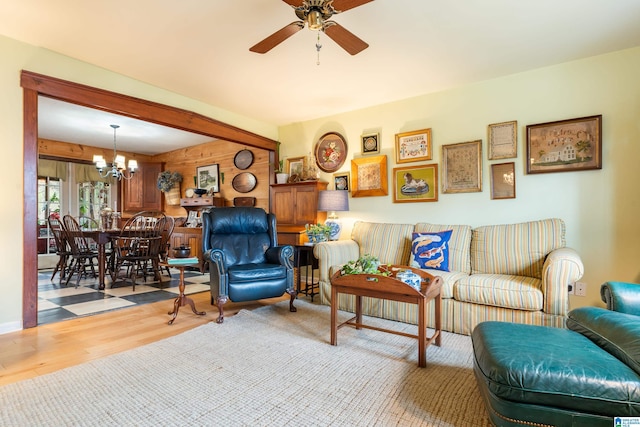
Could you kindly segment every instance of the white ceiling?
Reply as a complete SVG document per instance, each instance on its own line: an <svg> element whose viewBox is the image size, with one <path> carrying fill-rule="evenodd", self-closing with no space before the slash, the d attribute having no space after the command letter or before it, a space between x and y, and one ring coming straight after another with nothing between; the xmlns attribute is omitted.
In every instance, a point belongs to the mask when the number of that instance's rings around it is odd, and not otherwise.
<svg viewBox="0 0 640 427"><path fill-rule="evenodd" d="M248 117L279 125L284 125L406 98L541 67L640 45L640 0L376 0L334 16L334 20L368 43L370 47L352 57L321 33L320 65L316 64L316 33L305 28L264 55L249 52L249 47L298 18L291 7L281 0L93 0L1 0L0 5L0 34L61 53ZM40 129L44 132L64 122L64 116ZM110 135L112 129L101 124ZM88 142L95 137L85 135Z"/></svg>

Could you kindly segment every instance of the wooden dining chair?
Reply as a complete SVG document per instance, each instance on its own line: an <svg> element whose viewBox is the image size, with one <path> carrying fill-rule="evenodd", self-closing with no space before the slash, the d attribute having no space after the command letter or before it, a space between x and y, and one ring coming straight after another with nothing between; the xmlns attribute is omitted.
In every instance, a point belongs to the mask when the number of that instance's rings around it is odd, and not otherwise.
<svg viewBox="0 0 640 427"><path fill-rule="evenodd" d="M88 271L91 271L93 277L97 277L94 261L97 262L98 255L97 250L92 249L90 240L84 234L77 220L72 215L67 215L63 216L64 233L71 252L71 256L73 259L73 263L66 280L65 285L68 285L71 277L76 274L76 283L75 287L77 288L82 277L86 276Z"/></svg>
<svg viewBox="0 0 640 427"><path fill-rule="evenodd" d="M54 238L56 249L56 254L59 258L51 277L51 281L53 281L56 273L59 273L60 283L65 279L71 266L70 264L71 256L71 251L67 242L63 225L58 214L53 214L48 217L49 228Z"/></svg>

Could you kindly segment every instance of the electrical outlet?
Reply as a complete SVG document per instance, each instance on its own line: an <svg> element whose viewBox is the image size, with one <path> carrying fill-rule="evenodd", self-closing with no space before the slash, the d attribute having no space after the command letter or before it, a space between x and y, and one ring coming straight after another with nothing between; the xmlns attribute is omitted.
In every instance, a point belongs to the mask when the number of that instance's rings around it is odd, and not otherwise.
<svg viewBox="0 0 640 427"><path fill-rule="evenodd" d="M575 295L578 296L582 296L582 297L586 296L586 283L582 282L575 282Z"/></svg>
<svg viewBox="0 0 640 427"><path fill-rule="evenodd" d="M570 295L574 295L575 293L575 283L570 283L568 286L568 294Z"/></svg>

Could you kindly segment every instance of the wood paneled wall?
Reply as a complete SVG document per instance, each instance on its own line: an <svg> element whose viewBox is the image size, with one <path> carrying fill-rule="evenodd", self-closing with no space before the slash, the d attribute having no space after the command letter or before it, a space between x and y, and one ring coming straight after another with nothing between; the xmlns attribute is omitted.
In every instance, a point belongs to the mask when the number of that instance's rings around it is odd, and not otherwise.
<svg viewBox="0 0 640 427"><path fill-rule="evenodd" d="M185 191L189 188L195 188L194 178L197 167L215 164L219 165L221 183L220 187L221 191L216 196L225 198L225 206L232 206L234 197L248 196L256 198L256 206L269 210L269 192L270 178L269 151L236 143L218 140L153 156L139 154L117 150L128 159L164 163L164 169L179 172L184 176L181 185L181 197L185 197ZM91 161L94 154L100 154L109 160L113 154L112 149L105 149L51 140L38 139L38 153L43 155L76 160ZM248 193L239 193L232 188L232 179L241 172L249 172L256 176L257 182L255 189ZM254 160L251 166L245 170L241 170L235 167L234 160L236 153L246 148L253 152ZM187 215L187 211L179 206L171 206L164 203L164 210L166 214L178 217ZM224 182L221 181L224 173Z"/></svg>
<svg viewBox="0 0 640 427"><path fill-rule="evenodd" d="M269 186L270 182L269 167L269 151L236 143L219 140L161 154L153 157L154 161L163 162L166 170L179 172L184 176L181 185L181 197L185 197L185 191L189 188L195 188L194 178L198 166L218 164L220 173L220 192L215 196L224 197L226 206L232 206L234 197L256 197L256 206L269 210ZM239 193L232 188L232 179L241 172L249 172L256 176L257 182L255 189L248 193ZM254 159L252 164L247 170L240 170L234 166L234 157L239 151L246 148L253 153ZM186 216L186 210L178 206L169 206L165 204L165 211L168 215L177 216ZM222 182L222 174L224 174L224 182Z"/></svg>

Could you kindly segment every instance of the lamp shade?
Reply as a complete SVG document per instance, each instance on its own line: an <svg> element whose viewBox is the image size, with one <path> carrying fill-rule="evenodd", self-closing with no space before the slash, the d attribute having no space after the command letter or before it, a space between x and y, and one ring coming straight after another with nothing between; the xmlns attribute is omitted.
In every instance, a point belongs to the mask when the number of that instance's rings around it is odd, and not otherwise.
<svg viewBox="0 0 640 427"><path fill-rule="evenodd" d="M325 211L329 212L334 211L349 211L348 191L342 190L324 190L318 192L318 211Z"/></svg>

